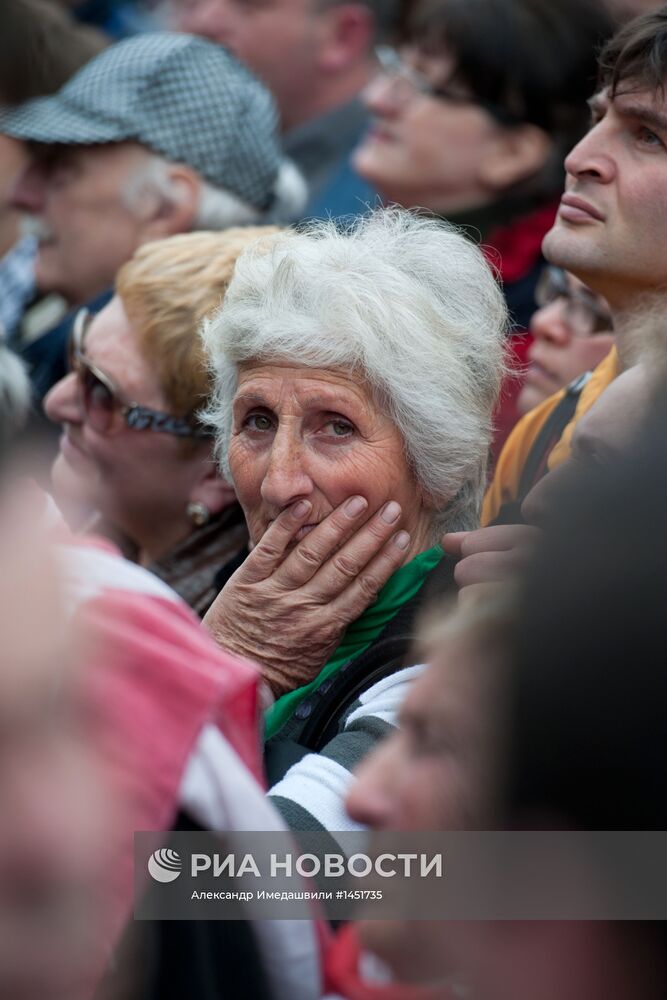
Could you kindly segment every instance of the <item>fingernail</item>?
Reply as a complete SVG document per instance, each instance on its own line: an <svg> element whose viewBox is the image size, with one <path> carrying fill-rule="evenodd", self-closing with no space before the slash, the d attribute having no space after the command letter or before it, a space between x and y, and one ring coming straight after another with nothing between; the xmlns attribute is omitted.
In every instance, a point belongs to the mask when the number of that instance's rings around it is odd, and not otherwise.
<svg viewBox="0 0 667 1000"><path fill-rule="evenodd" d="M390 524L397 520L400 515L401 511L400 505L397 502L391 501L385 505L385 506L381 513L381 517L385 522Z"/></svg>
<svg viewBox="0 0 667 1000"><path fill-rule="evenodd" d="M404 550L408 547L410 540L410 536L407 532L401 531L394 538L394 544L400 549Z"/></svg>
<svg viewBox="0 0 667 1000"><path fill-rule="evenodd" d="M311 507L310 502L304 500L298 502L294 507L292 512L295 518L302 518L310 511Z"/></svg>
<svg viewBox="0 0 667 1000"><path fill-rule="evenodd" d="M354 496L348 500L344 508L347 515L352 518L358 516L367 506L367 502L365 498L361 496Z"/></svg>

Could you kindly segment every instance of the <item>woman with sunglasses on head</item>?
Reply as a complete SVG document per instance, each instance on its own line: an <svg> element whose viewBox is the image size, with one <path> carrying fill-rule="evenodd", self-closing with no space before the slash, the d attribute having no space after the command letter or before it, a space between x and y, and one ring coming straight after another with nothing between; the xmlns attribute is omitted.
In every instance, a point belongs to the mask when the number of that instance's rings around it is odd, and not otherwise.
<svg viewBox="0 0 667 1000"><path fill-rule="evenodd" d="M409 20L402 47L395 51L383 47L378 50L379 73L365 91L365 102L375 121L353 157L354 168L388 200L409 207L426 208L466 228L490 250L490 259L498 265L510 313L516 327L510 341L518 362L523 362L530 338L522 335L536 306L534 292L543 265L540 242L553 223L564 181L563 158L588 126L589 112L586 103L594 88L596 48L612 30L608 14L593 0L427 0L416 5ZM507 385L497 420L496 450L517 419L516 404L520 381Z"/></svg>
<svg viewBox="0 0 667 1000"><path fill-rule="evenodd" d="M46 396L45 409L49 419L62 425L59 453L51 470L54 496L70 523L87 526L114 539L129 557L144 565L170 584L198 614L203 615L222 585L215 576L247 548L247 528L233 489L219 474L213 456L213 438L196 414L208 401L211 385L197 329L202 319L220 306L239 253L259 236L276 231L270 227L181 235L143 246L118 274L115 297L97 316L79 315L71 347L71 371Z"/></svg>
<svg viewBox="0 0 667 1000"><path fill-rule="evenodd" d="M518 399L518 411L523 415L566 386L585 372L592 371L609 353L614 344L612 321L605 299L593 292L572 275L555 266L548 266L543 271L536 289L537 310L531 318L530 329L533 339L527 354L529 363L524 384Z"/></svg>

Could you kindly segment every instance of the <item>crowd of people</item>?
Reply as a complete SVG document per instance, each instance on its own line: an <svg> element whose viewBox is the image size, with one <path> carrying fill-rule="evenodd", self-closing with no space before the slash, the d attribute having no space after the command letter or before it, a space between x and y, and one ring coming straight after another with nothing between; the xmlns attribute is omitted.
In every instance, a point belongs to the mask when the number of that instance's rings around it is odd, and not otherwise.
<svg viewBox="0 0 667 1000"><path fill-rule="evenodd" d="M665 660L667 416L667 7L645 0L179 0L3 0L0 23L0 532L3 650L0 678L0 996L13 1000L554 1000L659 1000L667 987L667 943L661 919L508 921L356 919L331 926L313 903L296 919L134 921L132 910L148 891L149 876L133 870L133 834L151 830L164 846L171 831L284 834L298 844L319 833L344 852L346 836L483 831L664 831L667 784Z"/></svg>

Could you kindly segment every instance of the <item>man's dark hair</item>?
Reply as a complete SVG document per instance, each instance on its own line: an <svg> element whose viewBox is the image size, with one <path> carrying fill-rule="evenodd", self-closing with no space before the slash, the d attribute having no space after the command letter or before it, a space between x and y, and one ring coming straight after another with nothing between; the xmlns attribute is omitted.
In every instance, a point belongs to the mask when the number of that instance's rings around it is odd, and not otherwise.
<svg viewBox="0 0 667 1000"><path fill-rule="evenodd" d="M45 0L3 0L0 4L0 104L19 104L29 99L54 93L107 44L106 37L94 29L80 25L58 6Z"/></svg>
<svg viewBox="0 0 667 1000"><path fill-rule="evenodd" d="M555 147L551 180L554 193L562 188L562 160L588 127L589 115L586 102L595 88L598 51L611 34L614 25L605 8L595 0L425 0L416 9L408 27L407 42L426 54L454 58L452 83L459 84L504 124L532 123L540 127L552 138Z"/></svg>
<svg viewBox="0 0 667 1000"><path fill-rule="evenodd" d="M667 78L667 5L637 17L624 26L605 46L600 54L598 84L600 89L609 89L612 98L622 85L630 84L633 89L645 88L664 97Z"/></svg>

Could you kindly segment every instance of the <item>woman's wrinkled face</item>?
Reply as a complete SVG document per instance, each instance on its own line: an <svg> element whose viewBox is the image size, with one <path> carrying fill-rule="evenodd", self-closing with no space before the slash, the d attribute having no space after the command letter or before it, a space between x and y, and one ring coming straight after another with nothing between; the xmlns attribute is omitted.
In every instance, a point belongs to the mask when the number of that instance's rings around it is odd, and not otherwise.
<svg viewBox="0 0 667 1000"><path fill-rule="evenodd" d="M240 366L237 389L234 400L232 434L229 449L229 462L237 494L245 512L253 544L257 543L274 519L296 500L306 499L313 505L309 522L299 530L297 541L347 498L359 494L367 500L370 515L391 500L400 503L402 514L395 527L409 531L411 538L407 560L427 548L431 513L425 508L422 493L407 462L402 436L392 421L378 408L362 378L333 371L278 364L248 363Z"/></svg>

